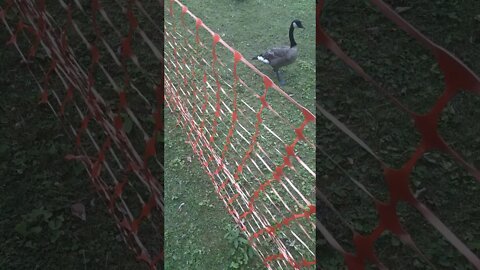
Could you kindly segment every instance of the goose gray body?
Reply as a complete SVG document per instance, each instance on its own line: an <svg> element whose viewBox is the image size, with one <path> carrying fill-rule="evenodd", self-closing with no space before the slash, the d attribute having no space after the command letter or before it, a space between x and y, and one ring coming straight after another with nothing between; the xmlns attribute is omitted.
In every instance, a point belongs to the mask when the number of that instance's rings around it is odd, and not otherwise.
<svg viewBox="0 0 480 270"><path fill-rule="evenodd" d="M256 57L255 59L260 61L271 66L275 69L279 69L281 67L292 64L297 58L298 54L298 50L297 46L292 47L288 46L283 46L279 47L271 48L262 54Z"/></svg>
<svg viewBox="0 0 480 270"><path fill-rule="evenodd" d="M258 60L262 62L271 66L276 74L279 81L282 86L286 83L281 77L279 73L279 68L292 64L296 60L298 55L298 51L297 44L294 38L294 34L293 33L295 28L303 28L302 22L298 20L294 20L290 25L289 34L290 46L281 46L272 48L263 53L252 58L252 60Z"/></svg>

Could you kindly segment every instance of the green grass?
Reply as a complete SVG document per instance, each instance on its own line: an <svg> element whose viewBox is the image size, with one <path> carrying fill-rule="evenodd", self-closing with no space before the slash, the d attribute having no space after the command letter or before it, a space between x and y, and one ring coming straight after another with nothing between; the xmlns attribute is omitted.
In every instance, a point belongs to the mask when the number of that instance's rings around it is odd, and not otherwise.
<svg viewBox="0 0 480 270"><path fill-rule="evenodd" d="M0 269L139 269L137 264L123 242L117 241L118 231L78 163L65 161L63 157L73 151L73 140L65 135L58 121L48 108L38 105L38 92L29 74L20 66L18 54L10 48L0 52L1 87L3 95L0 101L0 238ZM213 191L213 186L190 150L183 132L171 119L167 119L165 200L166 206L166 269L227 269L245 263L244 255L249 253L240 235L232 226L232 220ZM361 1L329 1L323 19L328 31L350 55L378 80L385 83L399 99L414 110L425 112L442 89L441 77L429 53ZM297 62L283 71L288 82L284 89L302 104L313 111L315 94L314 8L305 2L245 0L221 1L185 1L189 9L247 58L262 52L270 46L288 44L287 27L293 18L301 19L307 29L295 32L300 51ZM320 49L318 64L320 78L319 101L372 147L389 165L398 166L403 163L417 143L419 137L406 117L389 105L382 96L326 51ZM423 158L414 171L412 189L427 189L420 197L474 252L479 253L479 224L470 219L479 215L478 184L448 157L434 152ZM402 15L434 40L456 54L473 70L480 74L478 1L400 1L388 1L398 6L413 7ZM378 164L359 149L357 145L324 119L320 126L320 141L328 153L379 198L385 199L387 195ZM358 231L368 233L375 225L376 216L372 203L328 162L321 159L318 165L322 173L318 175L329 198ZM471 162L479 166L478 96L460 95L443 115L440 127L447 140ZM405 226L424 253L442 269L472 269L462 257L411 208L402 204L399 209ZM412 252L387 234L376 243L377 255L393 269L429 269ZM352 250L350 233L332 213L325 211L322 219L347 250ZM319 264L326 269L340 269L343 260L321 240ZM272 105L296 124L303 119L280 98L270 91ZM87 209L87 221L83 222L70 214L70 204L83 202ZM254 256L250 256L246 269L262 269L262 263ZM275 76L269 67L257 62L255 66L275 80ZM88 54L79 42L80 59L88 64ZM147 81L139 71L131 69L139 84ZM300 184L306 193L311 190L310 182L305 181ZM131 106L142 113L143 108L129 98ZM284 136L292 136L280 126L275 131ZM8 40L5 30L1 26L0 41ZM107 34L113 45L118 42L111 32ZM125 18L118 14L114 19L124 23ZM111 90L108 94L111 100L117 97ZM116 70L117 79L121 81L122 73ZM151 37L154 30L146 29ZM146 66L156 61L146 61Z"/></svg>
<svg viewBox="0 0 480 270"><path fill-rule="evenodd" d="M24 66L19 65L20 58L15 49L3 47L0 54L0 86L2 93L0 105L0 232L0 269L136 269L140 267L119 237L119 233L111 216L107 213L105 205L94 191L82 165L74 161L65 161L64 156L74 152L74 140L66 135L59 121L46 105L38 105L39 92L28 72ZM86 221L81 220L71 214L70 206L78 202L84 203L86 210ZM0 40L2 44L7 38L5 28L0 26Z"/></svg>
<svg viewBox="0 0 480 270"><path fill-rule="evenodd" d="M292 95L301 104L314 112L315 90L315 8L312 3L300 2L294 2L283 0L266 1L256 0L223 0L219 1L207 0L205 1L185 1L184 4L209 27L221 36L227 43L240 52L248 60L272 47L283 45L289 45L288 32L290 23L294 19L301 20L305 29L296 29L294 33L296 42L298 43L299 55L295 64L282 68L286 81L286 86L281 88ZM276 77L271 67L258 61L252 61L254 65L278 84ZM207 45L212 44L209 39Z"/></svg>
<svg viewBox="0 0 480 270"><path fill-rule="evenodd" d="M232 263L237 263L242 260L243 250L237 250L234 245L225 238L225 234L232 230L230 226L232 220L214 191L211 181L206 175L188 145L184 143L185 132L168 117L167 117L165 148L165 206L165 249L166 253L165 262L166 269L228 269ZM249 269L264 269L257 258L252 256L249 260Z"/></svg>
<svg viewBox="0 0 480 270"><path fill-rule="evenodd" d="M0 229L2 233L0 251L0 269L143 269L146 265L135 260L135 255L122 240L114 219L107 211L107 207L96 192L82 165L75 161L68 162L63 158L68 154L78 154L75 149L75 138L69 137L60 122L46 105L39 105L39 90L26 66L19 63L21 59L14 47L2 47L9 37L3 24L0 28L1 54L1 85L3 98L0 102L0 173L2 177L0 188ZM118 103L118 95L104 76L97 72L95 86L114 111ZM68 40L80 65L86 68L90 63L90 52L70 28ZM148 248L160 245L162 234L145 225L148 221L144 220L138 234ZM145 112L145 106L140 106L137 98L129 90L129 104L140 118L144 127L152 128L153 124L150 112ZM76 8L72 15L89 41L94 36L88 14L89 7L86 3L87 17ZM50 59L40 48L31 67L38 81L44 79L38 67L48 67ZM101 53L103 62L114 79L120 83L123 79L123 74L107 56L102 46ZM132 184L134 188L127 189L123 195L134 215L138 217L141 207L135 195L128 193L141 185ZM119 7L113 4L105 4L105 9L118 25L124 26L127 20ZM130 69L130 74L141 90L152 85L150 74L141 74L138 70ZM66 13L58 4L47 4L47 9L59 24L65 21ZM129 128L129 136L139 153L143 152L145 143L143 138L135 128ZM79 128L80 121L71 103L66 109L64 122ZM72 215L70 208L76 202L84 203L86 210L86 222ZM56 75L51 77L48 93L55 91L64 97L64 89ZM91 121L89 125L94 139L101 143L105 137L100 127ZM98 151L83 136L82 143L89 156L98 156ZM105 31L108 40L116 50L120 38L113 36L112 31ZM17 38L21 48L24 52L30 48L25 36L21 35ZM13 27L18 21L17 15L12 9L7 15L7 19ZM159 70L157 61L145 63L151 73ZM74 97L83 112L87 111L76 92ZM112 165L112 156L107 154L106 160ZM99 20L100 27L106 30L104 21ZM152 169L152 173L158 175L158 166ZM112 167L117 175L122 172L118 168ZM156 9L160 10L159 3L152 3ZM153 223L158 224L158 218L153 216ZM137 54L143 57L147 49ZM55 110L59 109L56 103L52 102ZM154 100L152 92L149 100ZM50 101L55 101L51 93ZM144 195L143 190L137 190Z"/></svg>
<svg viewBox="0 0 480 270"><path fill-rule="evenodd" d="M231 229L233 220L215 193L210 179L203 171L189 146L185 144L186 134L179 127L169 131L173 124L176 114L167 113L166 149L165 155L166 165L165 189L166 197L166 254L166 268L183 269L193 264L197 265L195 269L226 269L233 268L232 262L243 257L249 251L234 252L233 259L231 254L236 242L227 240L244 237ZM190 11L197 16L226 42L248 59L263 52L273 46L289 44L288 29L292 19L301 19L306 30L295 30L295 36L300 52L297 62L283 69L287 84L282 88L301 104L313 111L315 94L315 46L314 42L315 28L314 5L310 3L279 0L267 3L263 1L216 1L209 0L184 2ZM286 119L287 125L266 109L262 114L265 124L287 142L291 143L295 135L288 125L297 126L304 120L299 110L270 88L266 99L280 115ZM314 185L313 178L299 168L295 184L310 201L314 202ZM285 150L282 145L261 126L262 137L258 140L273 158L273 162L279 163L281 156L276 154L273 149ZM239 75L257 94L262 94L263 90L262 80L240 64L238 68ZM254 130L255 116L243 103L239 102L238 107L240 113L239 122L251 132L247 137L252 135ZM195 59L205 58L207 62L211 61L211 36L201 30L200 39L208 49L196 52L186 51ZM238 87L238 97L257 111L260 106L259 100L243 87ZM233 55L217 44L217 51L220 61L233 70ZM302 144L297 147L305 161L313 168L314 150ZM219 147L223 147L231 120L227 117L222 119L219 129L225 133L216 140ZM275 75L270 67L259 62L253 64L276 82ZM223 68L218 72L224 82L232 85L233 79L232 72ZM264 269L258 258L254 257L250 266L237 266L245 269ZM227 88L227 94L220 95L230 109L233 108L231 89ZM288 194L281 194L283 199L292 207L292 211L300 211ZM227 153L227 160L239 160L242 156L230 149ZM304 131L307 137L314 141L314 128L312 124ZM240 153L244 153L245 144L237 142L238 136L232 141ZM196 24L186 15L186 26L194 32ZM197 82L201 82L202 70L197 68ZM264 181L263 177L243 172L253 179L260 177L259 181ZM180 9L175 5L175 14L179 17ZM261 165L263 172L267 175L272 174ZM206 119L212 121L211 113L207 113ZM198 48L192 38L189 43ZM229 237L223 237L230 230ZM177 210L184 203L182 209Z"/></svg>
<svg viewBox="0 0 480 270"><path fill-rule="evenodd" d="M364 1L328 1L322 21L329 34L338 41L340 46L370 74L411 110L421 113L427 112L443 89L443 81L437 65L430 53ZM318 102L337 117L370 146L388 165L397 168L408 159L419 142L419 136L408 117L389 103L383 95L355 74L343 63L321 47L318 52L319 90ZM420 160L413 172L411 188L415 191L425 189L418 199L431 209L474 253L478 254L479 225L474 218L479 215L478 183L449 156L433 151ZM395 7L412 7L401 15L432 39L458 56L475 72L480 74L479 31L478 11L480 7L478 1L387 1ZM366 186L377 198L385 200L388 195L379 164L325 118L321 118L318 127L321 131L319 140L325 151L350 174ZM320 169L320 188L344 217L360 233L369 233L376 225L377 219L374 204L364 193L353 185L347 177L321 156L316 166ZM478 95L460 94L445 110L440 121L440 132L453 148L459 151L467 161L479 167L480 147L478 136L480 129L476 123L479 116ZM403 224L421 250L440 269L473 269L466 260L412 207L400 204L398 210ZM375 248L380 259L391 269L431 269L414 252L390 235L384 235L376 243ZM351 233L332 212L325 209L320 217L339 242L349 251L353 251ZM326 269L338 268L343 264L340 255L333 251L325 241L319 241L319 263Z"/></svg>

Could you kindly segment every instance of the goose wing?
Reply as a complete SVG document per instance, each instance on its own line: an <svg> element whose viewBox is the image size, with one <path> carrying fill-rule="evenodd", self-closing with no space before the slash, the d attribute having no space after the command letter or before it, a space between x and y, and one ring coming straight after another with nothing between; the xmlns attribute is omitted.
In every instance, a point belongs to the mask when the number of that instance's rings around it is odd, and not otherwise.
<svg viewBox="0 0 480 270"><path fill-rule="evenodd" d="M267 60L271 63L275 61L277 59L279 59L287 57L290 47L288 46L282 46L278 47L275 47L268 50L262 54L261 55L263 58Z"/></svg>

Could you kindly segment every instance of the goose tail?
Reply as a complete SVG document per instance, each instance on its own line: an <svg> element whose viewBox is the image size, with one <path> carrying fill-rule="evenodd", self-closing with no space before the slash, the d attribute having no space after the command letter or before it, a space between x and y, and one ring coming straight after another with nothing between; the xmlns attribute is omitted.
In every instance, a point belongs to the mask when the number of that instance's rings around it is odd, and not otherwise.
<svg viewBox="0 0 480 270"><path fill-rule="evenodd" d="M258 55L252 58L251 60L257 60L262 62L266 64L269 64L270 62L269 60L263 57L263 55L259 54L261 55Z"/></svg>

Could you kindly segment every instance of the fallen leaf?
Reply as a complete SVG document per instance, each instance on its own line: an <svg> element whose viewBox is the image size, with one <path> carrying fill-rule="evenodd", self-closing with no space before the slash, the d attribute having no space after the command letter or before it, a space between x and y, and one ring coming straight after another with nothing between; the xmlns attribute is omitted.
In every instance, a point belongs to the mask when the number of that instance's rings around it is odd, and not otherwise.
<svg viewBox="0 0 480 270"><path fill-rule="evenodd" d="M182 206L186 205L184 204L186 203L181 203L179 207L178 208L179 212L181 210Z"/></svg>
<svg viewBox="0 0 480 270"><path fill-rule="evenodd" d="M413 7L399 7L395 8L395 11L400 14L401 13L405 12L411 9Z"/></svg>
<svg viewBox="0 0 480 270"><path fill-rule="evenodd" d="M84 221L86 221L86 217L85 206L81 203L76 203L72 205L71 208L72 215L73 215L79 218Z"/></svg>

